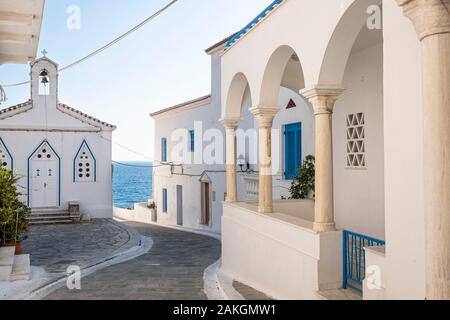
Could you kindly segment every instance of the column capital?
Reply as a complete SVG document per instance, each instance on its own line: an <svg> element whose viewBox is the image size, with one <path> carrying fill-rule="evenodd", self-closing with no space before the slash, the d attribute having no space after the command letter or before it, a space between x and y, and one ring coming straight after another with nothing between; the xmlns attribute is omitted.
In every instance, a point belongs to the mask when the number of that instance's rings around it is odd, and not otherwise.
<svg viewBox="0 0 450 320"><path fill-rule="evenodd" d="M313 106L314 112L316 114L331 114L333 111L334 104L338 98L345 90L345 89L339 86L319 86L317 85L310 88L306 88L300 91L300 94L308 100L310 101Z"/></svg>
<svg viewBox="0 0 450 320"><path fill-rule="evenodd" d="M241 120L241 118L236 118L237 117L233 118L223 118L219 119L219 122L227 129L233 129L237 128Z"/></svg>
<svg viewBox="0 0 450 320"><path fill-rule="evenodd" d="M396 0L399 6L403 8L404 15L410 19L413 23L420 40L422 40L426 37L437 34L446 33L450 33L450 0Z"/></svg>
<svg viewBox="0 0 450 320"><path fill-rule="evenodd" d="M248 110L258 119L260 127L272 127L273 120L278 112L280 111L280 107L264 107L256 106L258 107L253 107Z"/></svg>

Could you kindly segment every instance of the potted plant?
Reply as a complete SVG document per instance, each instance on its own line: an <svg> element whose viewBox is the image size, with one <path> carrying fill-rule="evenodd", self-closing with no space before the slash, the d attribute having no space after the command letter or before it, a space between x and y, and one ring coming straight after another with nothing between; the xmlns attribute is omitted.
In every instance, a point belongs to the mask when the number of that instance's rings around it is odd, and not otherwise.
<svg viewBox="0 0 450 320"><path fill-rule="evenodd" d="M153 222L157 222L157 206L155 201L149 201L148 206L146 206L150 209L151 213L152 220Z"/></svg>
<svg viewBox="0 0 450 320"><path fill-rule="evenodd" d="M290 189L290 195L289 199L315 199L315 157L311 155L307 155L305 159L304 163L298 170L298 174L293 180Z"/></svg>
<svg viewBox="0 0 450 320"><path fill-rule="evenodd" d="M27 218L30 214L30 209L25 206L19 199L20 193L17 189L16 185L19 179L16 175L15 177L10 170L0 169L0 242L1 246L16 246L16 254L20 254L22 249L21 247L21 243L25 238L26 240L28 223Z"/></svg>

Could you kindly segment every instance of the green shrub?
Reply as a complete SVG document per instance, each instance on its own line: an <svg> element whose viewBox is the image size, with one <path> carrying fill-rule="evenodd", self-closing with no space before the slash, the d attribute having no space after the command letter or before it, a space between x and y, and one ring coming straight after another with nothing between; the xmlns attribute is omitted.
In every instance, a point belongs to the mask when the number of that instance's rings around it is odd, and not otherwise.
<svg viewBox="0 0 450 320"><path fill-rule="evenodd" d="M17 189L16 185L19 179L18 177L14 176L10 170L0 169L0 243L21 241L25 239L28 225L27 217L30 215L30 209L25 206L19 199L20 193Z"/></svg>
<svg viewBox="0 0 450 320"><path fill-rule="evenodd" d="M301 168L298 169L298 174L293 180L290 189L289 188L290 195L289 199L306 199L310 197L312 191L312 198L316 197L315 196L315 157L309 154L305 159L305 160Z"/></svg>

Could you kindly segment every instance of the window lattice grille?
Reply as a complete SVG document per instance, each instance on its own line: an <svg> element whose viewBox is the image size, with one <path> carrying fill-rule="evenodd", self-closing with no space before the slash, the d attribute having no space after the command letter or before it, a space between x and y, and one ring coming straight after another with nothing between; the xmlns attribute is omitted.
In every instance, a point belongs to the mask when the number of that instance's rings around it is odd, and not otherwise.
<svg viewBox="0 0 450 320"><path fill-rule="evenodd" d="M364 113L358 113L356 114L349 114L347 117L347 167L352 168L366 168L366 159L365 130L365 117Z"/></svg>
<svg viewBox="0 0 450 320"><path fill-rule="evenodd" d="M84 143L79 152L75 162L75 182L95 182L95 160L93 156L85 144Z"/></svg>

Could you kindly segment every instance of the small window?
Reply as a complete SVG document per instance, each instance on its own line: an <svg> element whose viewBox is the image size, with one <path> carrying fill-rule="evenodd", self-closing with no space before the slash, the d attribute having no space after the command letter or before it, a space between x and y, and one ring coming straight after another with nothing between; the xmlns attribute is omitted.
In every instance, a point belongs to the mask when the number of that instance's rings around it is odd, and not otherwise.
<svg viewBox="0 0 450 320"><path fill-rule="evenodd" d="M366 168L366 158L365 154L366 150L365 139L365 117L364 113L359 113L355 114L349 114L347 117L347 168Z"/></svg>
<svg viewBox="0 0 450 320"><path fill-rule="evenodd" d="M162 209L164 213L167 213L168 211L168 196L167 189L165 188L163 189L162 190L162 199L163 207Z"/></svg>
<svg viewBox="0 0 450 320"><path fill-rule="evenodd" d="M167 162L167 138L162 138L161 143L161 159L163 162Z"/></svg>
<svg viewBox="0 0 450 320"><path fill-rule="evenodd" d="M85 140L84 140L79 148L74 160L74 182L96 182L96 160L89 146ZM50 158L49 155L47 155L47 158Z"/></svg>
<svg viewBox="0 0 450 320"><path fill-rule="evenodd" d="M293 99L290 99L290 100L287 105L286 108L286 109L290 109L298 107L297 106Z"/></svg>
<svg viewBox="0 0 450 320"><path fill-rule="evenodd" d="M189 133L189 152L195 152L195 132L194 130L190 130Z"/></svg>
<svg viewBox="0 0 450 320"><path fill-rule="evenodd" d="M302 162L302 127L301 123L295 123L293 124L285 125L284 140L284 175L286 180L293 179L298 174L298 170L301 166Z"/></svg>
<svg viewBox="0 0 450 320"><path fill-rule="evenodd" d="M46 95L46 96L50 94L50 80L48 72L46 69L42 70L39 76L39 95Z"/></svg>

